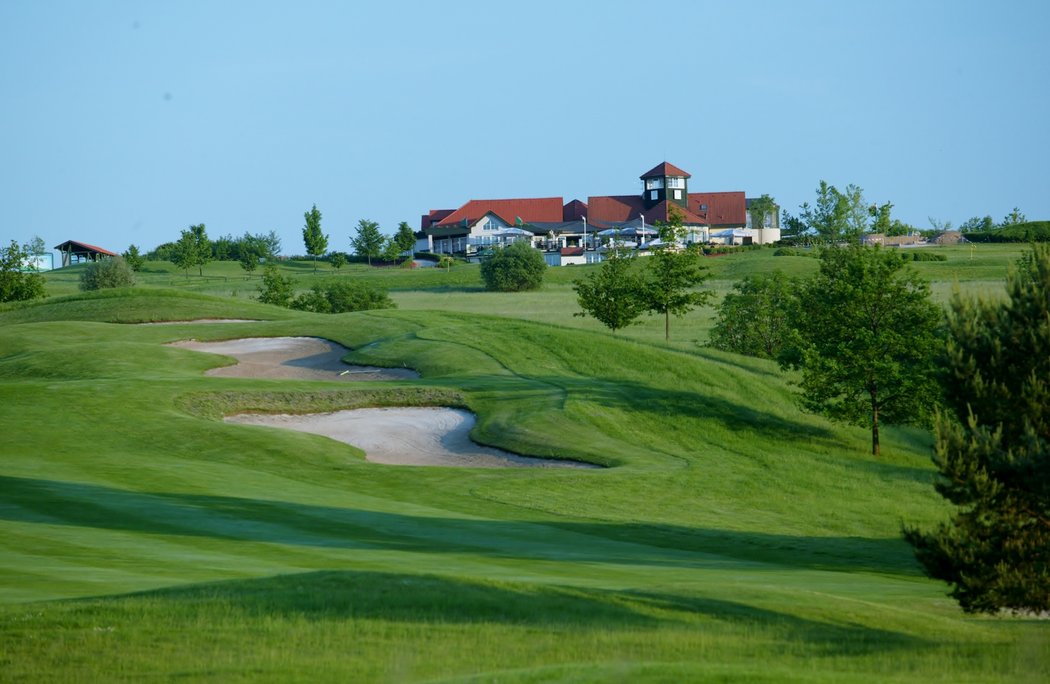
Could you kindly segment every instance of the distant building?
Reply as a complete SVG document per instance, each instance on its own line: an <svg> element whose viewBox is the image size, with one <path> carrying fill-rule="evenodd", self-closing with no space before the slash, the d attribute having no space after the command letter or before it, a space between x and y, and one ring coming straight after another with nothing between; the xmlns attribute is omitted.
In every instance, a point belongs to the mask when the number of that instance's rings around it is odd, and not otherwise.
<svg viewBox="0 0 1050 684"><path fill-rule="evenodd" d="M745 193L741 191L691 193L688 186L691 175L666 161L640 176L643 192L633 195L591 196L586 203L576 199L564 203L561 197L515 199L471 200L457 209L435 209L422 216L418 244L429 252L469 254L517 240L528 239L536 247L545 251L548 263L554 265L597 260L591 253L613 237L625 239L639 246L655 238L654 223L669 221L671 212L677 209L690 242L708 242L713 231L736 230L745 231L741 242L763 244L779 240L779 221L775 215L757 229L750 226Z"/></svg>

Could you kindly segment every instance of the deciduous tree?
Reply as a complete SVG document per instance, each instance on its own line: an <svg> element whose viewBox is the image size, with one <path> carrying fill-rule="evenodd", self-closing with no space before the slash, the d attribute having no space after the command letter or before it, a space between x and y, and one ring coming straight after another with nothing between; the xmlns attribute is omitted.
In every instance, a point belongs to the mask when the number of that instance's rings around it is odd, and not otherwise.
<svg viewBox="0 0 1050 684"><path fill-rule="evenodd" d="M377 258L381 255L385 242L385 238L380 231L378 223L362 218L358 223L355 236L351 237L351 243L357 255L366 257L368 264L371 265L372 258Z"/></svg>
<svg viewBox="0 0 1050 684"><path fill-rule="evenodd" d="M844 422L871 427L873 456L880 453L879 427L881 423L906 423L922 419L924 410L936 402L933 358L938 345L937 328L941 313L931 302L929 285L909 268L897 253L879 248L854 245L844 248L825 248L818 275L801 287L790 355L782 355L782 364L802 369L801 402L805 408Z"/></svg>
<svg viewBox="0 0 1050 684"><path fill-rule="evenodd" d="M800 208L800 218L806 226L808 231L814 234L815 241L830 244L834 244L842 240L848 230L848 220L849 208L846 198L836 188L825 181L821 180L817 189L816 204L812 207L807 203L803 203Z"/></svg>
<svg viewBox="0 0 1050 684"><path fill-rule="evenodd" d="M304 245L308 255L314 257L314 270L317 271L317 258L325 254L328 246L328 236L322 233L321 226L322 215L315 203L310 210L304 213L305 224L303 230L303 235Z"/></svg>
<svg viewBox="0 0 1050 684"><path fill-rule="evenodd" d="M199 267L199 274L203 276L203 266L212 260L212 247L207 235L205 224L192 225L188 230L181 231L180 240L174 244L171 257L172 262L179 268L186 271L195 266Z"/></svg>
<svg viewBox="0 0 1050 684"><path fill-rule="evenodd" d="M957 507L952 519L929 532L907 527L904 533L928 575L951 584L951 594L967 612L997 612L1003 609L1035 613L1050 611L1050 247L1039 244L1008 278L1008 300L965 300L957 296L952 303L945 368L942 376L948 410L938 417L934 462L942 477L935 487L939 493Z"/></svg>
<svg viewBox="0 0 1050 684"><path fill-rule="evenodd" d="M658 226L660 238L664 246L654 251L647 261L641 295L645 302L646 309L652 313L665 316L665 340L670 340L670 316L681 317L696 307L704 304L711 297L711 291L697 289L708 277L699 249L692 247L680 247L679 243L685 239L685 232L682 227L682 214L672 209L667 223Z"/></svg>
<svg viewBox="0 0 1050 684"><path fill-rule="evenodd" d="M28 246L20 246L16 241L12 240L7 248L0 247L0 302L30 300L44 296L44 278L38 273L27 269L27 261L31 254Z"/></svg>
<svg viewBox="0 0 1050 684"><path fill-rule="evenodd" d="M573 315L581 317L592 316L611 330L616 331L633 324L646 309L641 274L634 268L637 257L632 253L614 248L609 250L600 268L583 279L574 280L574 288L581 311Z"/></svg>
<svg viewBox="0 0 1050 684"><path fill-rule="evenodd" d="M718 316L711 334L710 346L727 351L764 358L775 359L779 357L792 329L791 324L797 304L796 290L798 284L778 270L767 274L758 274L747 276L733 286L734 292L726 295L718 309Z"/></svg>

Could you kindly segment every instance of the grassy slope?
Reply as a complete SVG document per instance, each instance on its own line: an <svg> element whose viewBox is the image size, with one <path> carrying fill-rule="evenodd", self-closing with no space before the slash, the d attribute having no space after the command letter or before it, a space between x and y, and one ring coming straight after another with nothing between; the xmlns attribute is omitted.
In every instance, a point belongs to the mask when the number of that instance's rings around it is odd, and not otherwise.
<svg viewBox="0 0 1050 684"><path fill-rule="evenodd" d="M864 431L840 428L795 410L784 378L770 364L702 350L676 351L602 333L473 314L403 310L322 318L228 300L145 291L126 296L82 296L0 314L0 518L2 669L13 678L56 680L166 675L218 681L416 680L541 681L731 679L749 681L1037 681L1048 669L1046 624L963 618L936 584L923 580L896 532L901 519L929 523L945 513L929 487L928 438L919 431L891 431L885 460L866 458ZM300 390L333 405L385 402L384 391L400 401L426 403L449 393L479 413L478 439L531 454L582 458L617 466L597 473L380 467L363 462L356 450L315 436L218 423L215 405L279 405ZM223 360L161 345L173 339L284 334L317 334L355 347L357 360L418 366L426 379L356 395L343 384L204 378L202 370ZM195 310L208 317L267 318L265 322L230 325L126 326L99 321L192 318Z"/></svg>

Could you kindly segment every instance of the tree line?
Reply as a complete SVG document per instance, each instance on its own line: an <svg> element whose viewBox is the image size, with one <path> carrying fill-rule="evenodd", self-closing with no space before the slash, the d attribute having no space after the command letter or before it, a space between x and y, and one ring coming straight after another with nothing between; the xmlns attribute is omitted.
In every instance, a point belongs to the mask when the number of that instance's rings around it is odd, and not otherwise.
<svg viewBox="0 0 1050 684"><path fill-rule="evenodd" d="M259 265L278 257L282 248L281 240L274 230L264 233L245 233L239 237L227 234L213 240L208 235L204 223L190 226L182 231L178 240L164 243L142 256L138 247L132 243L123 255L134 270L138 270L146 259L172 262L178 269L188 272L196 267L199 275L203 275L203 267L212 261L237 261L247 273L252 274ZM410 258L415 246L415 235L407 222L401 222L395 234L388 237L382 233L377 222L361 218L349 240L354 255L371 264L374 259L390 263L402 262ZM330 236L322 231L322 214L315 204L304 213L303 242L306 255L316 262L323 257L337 269L348 262L346 252L328 251Z"/></svg>
<svg viewBox="0 0 1050 684"><path fill-rule="evenodd" d="M896 236L939 233L953 229L951 221L943 221L929 216L930 229L922 229L892 217L893 203L888 201L881 204L871 203L865 198L863 189L855 184L847 184L843 190L821 179L816 190L816 196L813 203L803 202L795 215L784 211L781 223L783 241L816 244L858 243L863 235L868 233ZM997 223L990 215L973 217L963 222L957 230L963 233L987 233L1026 223L1027 219L1020 209L1016 207Z"/></svg>

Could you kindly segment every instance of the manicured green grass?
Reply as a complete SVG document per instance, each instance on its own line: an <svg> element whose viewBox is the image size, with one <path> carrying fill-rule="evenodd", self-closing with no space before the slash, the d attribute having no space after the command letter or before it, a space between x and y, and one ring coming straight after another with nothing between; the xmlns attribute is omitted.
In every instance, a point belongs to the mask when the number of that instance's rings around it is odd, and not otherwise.
<svg viewBox="0 0 1050 684"><path fill-rule="evenodd" d="M267 307L247 300L145 286L130 291L71 296L0 312L0 670L11 681L171 680L214 681L449 681L490 682L610 681L1043 682L1050 674L1050 622L1022 619L967 617L945 595L945 587L924 578L899 534L900 522L931 524L947 514L933 490L929 435L919 428L887 429L882 460L867 455L867 434L798 411L789 380L774 364L697 347L646 339L645 326L613 336L572 315L566 268L540 292L520 298L471 290L398 289L399 310L323 316ZM463 405L478 413L477 440L526 454L581 459L612 467L591 471L391 467L367 463L357 449L312 435L220 422L219 415L234 410L302 411L389 404ZM351 361L419 368L422 380L352 387L328 382L231 379L203 376L221 357L164 346L168 341L293 334L322 336L352 347ZM797 269L815 268L816 260L758 252L717 259L718 283L789 259ZM133 326L131 321L219 317L259 319L251 323ZM1006 256L968 282L981 282L1013 258Z"/></svg>

